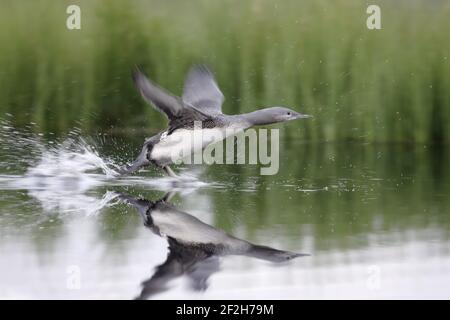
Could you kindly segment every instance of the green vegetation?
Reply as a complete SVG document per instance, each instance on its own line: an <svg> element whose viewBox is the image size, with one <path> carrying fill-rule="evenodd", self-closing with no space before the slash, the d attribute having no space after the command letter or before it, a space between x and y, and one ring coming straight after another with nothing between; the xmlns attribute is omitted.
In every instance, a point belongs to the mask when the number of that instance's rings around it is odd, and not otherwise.
<svg viewBox="0 0 450 320"><path fill-rule="evenodd" d="M450 4L446 1L376 1L382 10L382 30L371 31L366 28L367 4L363 1L288 0L275 2L270 0L182 1L107 1L3 0L0 4L0 114L10 113L18 126L34 121L43 132L61 132L76 126L93 131L135 128L158 129L164 126L161 115L145 105L136 91L130 77L130 69L138 63L154 80L175 93L180 93L185 72L192 63L205 62L215 70L220 85L227 98L224 109L227 113L244 112L272 104L288 105L300 111L314 115L314 120L291 124L285 129L290 136L312 141L359 139L369 141L450 142L450 132ZM70 4L81 5L82 30L66 30L66 7Z"/></svg>

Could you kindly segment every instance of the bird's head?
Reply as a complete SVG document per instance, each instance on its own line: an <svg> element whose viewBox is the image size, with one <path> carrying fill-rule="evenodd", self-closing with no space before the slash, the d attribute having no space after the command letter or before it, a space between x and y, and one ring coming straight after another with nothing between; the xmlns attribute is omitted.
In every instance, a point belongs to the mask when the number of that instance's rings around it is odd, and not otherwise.
<svg viewBox="0 0 450 320"><path fill-rule="evenodd" d="M281 106L275 106L255 111L250 113L246 115L247 119L254 125L264 125L277 123L300 119L310 118L311 116L299 113L291 109Z"/></svg>
<svg viewBox="0 0 450 320"><path fill-rule="evenodd" d="M299 113L293 110L286 107L280 106L275 106L262 110L267 112L268 116L269 117L275 122L282 122L300 119L310 118L312 116L308 115Z"/></svg>

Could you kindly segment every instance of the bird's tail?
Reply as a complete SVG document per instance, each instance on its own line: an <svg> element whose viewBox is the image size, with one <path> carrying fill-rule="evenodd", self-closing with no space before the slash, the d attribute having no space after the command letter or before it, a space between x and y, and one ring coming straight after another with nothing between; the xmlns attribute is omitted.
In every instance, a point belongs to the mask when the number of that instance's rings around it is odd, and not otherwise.
<svg viewBox="0 0 450 320"><path fill-rule="evenodd" d="M137 171L142 167L150 164L150 162L147 158L147 148L145 144L139 156L130 164L123 167L118 170L121 175L129 174Z"/></svg>
<svg viewBox="0 0 450 320"><path fill-rule="evenodd" d="M152 205L153 203L152 201L135 197L123 193L117 192L115 193L118 195L118 199L122 202L132 206L133 207L145 218L148 210Z"/></svg>

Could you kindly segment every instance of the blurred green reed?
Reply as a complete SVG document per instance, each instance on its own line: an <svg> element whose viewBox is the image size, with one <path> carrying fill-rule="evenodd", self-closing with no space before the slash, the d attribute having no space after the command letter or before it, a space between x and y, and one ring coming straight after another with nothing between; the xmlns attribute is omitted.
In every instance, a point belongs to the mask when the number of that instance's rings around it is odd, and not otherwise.
<svg viewBox="0 0 450 320"><path fill-rule="evenodd" d="M368 3L364 1L289 0L159 1L110 1L2 0L0 4L0 115L11 114L17 126L35 122L42 131L62 132L76 126L86 130L99 131L141 128L152 131L165 127L164 117L144 104L132 84L130 73L134 65L141 65L151 78L175 93L180 94L185 73L191 64L202 62L209 64L216 72L219 83L227 99L223 108L226 113L245 112L273 104L290 106L302 112L314 115L314 119L290 124L286 128L287 136L312 141L349 140L419 142L450 142L450 5L449 1L375 1L382 9L382 30L367 30L366 25ZM81 5L82 30L66 30L66 7L70 4Z"/></svg>

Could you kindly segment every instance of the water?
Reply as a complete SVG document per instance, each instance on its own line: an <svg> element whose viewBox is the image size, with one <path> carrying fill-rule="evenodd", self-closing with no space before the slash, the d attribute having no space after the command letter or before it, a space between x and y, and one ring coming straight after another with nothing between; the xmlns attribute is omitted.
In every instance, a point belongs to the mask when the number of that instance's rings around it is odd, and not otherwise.
<svg viewBox="0 0 450 320"><path fill-rule="evenodd" d="M283 139L281 146L280 171L276 176L259 176L259 167L222 165L178 167L177 171L188 177L180 183L152 169L127 177L117 177L117 167L135 158L144 136L86 136L76 130L66 137L57 138L34 135L30 130L18 130L2 122L0 158L0 298L108 298L131 299L136 297L162 299L243 298L450 298L450 191L449 152L441 147L346 143L304 144L292 139ZM257 251L247 250L246 243L272 247L289 252ZM295 257L295 253L308 253L312 255Z"/></svg>

